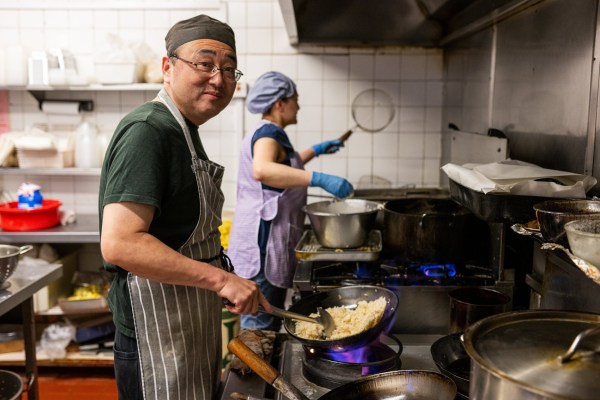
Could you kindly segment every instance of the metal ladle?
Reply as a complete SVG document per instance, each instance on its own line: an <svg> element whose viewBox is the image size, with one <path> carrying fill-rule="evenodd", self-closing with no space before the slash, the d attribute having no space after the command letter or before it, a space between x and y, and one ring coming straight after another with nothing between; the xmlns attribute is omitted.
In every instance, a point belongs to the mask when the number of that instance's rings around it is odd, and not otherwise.
<svg viewBox="0 0 600 400"><path fill-rule="evenodd" d="M259 304L259 311L268 314L281 318L286 318L308 322L318 324L323 326L324 338L330 337L335 329L335 323L332 316L324 309L321 307L317 307L317 309L319 316L315 318L309 317L304 315L289 311L285 310L272 306L272 312L268 312Z"/></svg>

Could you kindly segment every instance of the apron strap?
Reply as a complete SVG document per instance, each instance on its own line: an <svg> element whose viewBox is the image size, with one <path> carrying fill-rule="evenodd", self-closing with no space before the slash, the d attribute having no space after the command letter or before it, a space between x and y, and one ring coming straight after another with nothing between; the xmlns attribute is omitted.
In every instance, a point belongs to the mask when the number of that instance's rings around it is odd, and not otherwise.
<svg viewBox="0 0 600 400"><path fill-rule="evenodd" d="M222 260L221 261L221 268L227 272L233 273L234 271L234 267L229 257L224 252L224 248L222 247L221 246L219 254L209 258L198 260L207 263L209 263L218 259Z"/></svg>

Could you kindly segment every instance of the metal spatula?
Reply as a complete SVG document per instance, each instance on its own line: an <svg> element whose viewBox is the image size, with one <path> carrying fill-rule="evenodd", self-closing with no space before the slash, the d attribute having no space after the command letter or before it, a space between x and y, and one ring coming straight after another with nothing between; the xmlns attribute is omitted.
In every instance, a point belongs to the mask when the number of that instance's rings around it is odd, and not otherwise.
<svg viewBox="0 0 600 400"><path fill-rule="evenodd" d="M317 307L317 309L319 316L315 318L309 317L304 315L289 311L285 310L272 306L272 312L268 313L263 307L259 305L259 309L260 311L277 317L294 319L322 325L324 329L325 337L329 337L335 329L335 323L331 315L321 307Z"/></svg>
<svg viewBox="0 0 600 400"><path fill-rule="evenodd" d="M333 318L326 310L321 307L317 307L317 310L320 316L316 318L323 327L324 329L324 333L326 338L331 336L336 327Z"/></svg>

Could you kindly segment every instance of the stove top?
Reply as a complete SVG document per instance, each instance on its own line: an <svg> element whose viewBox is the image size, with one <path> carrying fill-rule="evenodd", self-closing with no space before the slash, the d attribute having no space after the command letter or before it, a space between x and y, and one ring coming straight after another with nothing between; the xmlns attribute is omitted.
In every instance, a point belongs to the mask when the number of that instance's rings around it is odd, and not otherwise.
<svg viewBox="0 0 600 400"><path fill-rule="evenodd" d="M486 286L493 285L494 280L490 269L467 263L427 263L403 262L392 259L381 259L374 261L327 261L299 262L294 277L295 288L301 292L312 292L331 289L342 286L361 285L376 285L388 287L403 286Z"/></svg>
<svg viewBox="0 0 600 400"><path fill-rule="evenodd" d="M401 351L400 359L401 361L401 369L406 370L427 370L439 372L431 356L430 345L442 336L435 335L394 335L393 339L383 337L381 341L395 351ZM304 351L301 343L296 340L287 340L282 347L282 352L280 360L279 372L286 380L295 386L311 400L317 399L332 389L320 386L313 383L305 377L302 366L302 359ZM274 398L278 400L285 400L287 399L277 391ZM399 345L396 340L401 343L402 349L400 350Z"/></svg>

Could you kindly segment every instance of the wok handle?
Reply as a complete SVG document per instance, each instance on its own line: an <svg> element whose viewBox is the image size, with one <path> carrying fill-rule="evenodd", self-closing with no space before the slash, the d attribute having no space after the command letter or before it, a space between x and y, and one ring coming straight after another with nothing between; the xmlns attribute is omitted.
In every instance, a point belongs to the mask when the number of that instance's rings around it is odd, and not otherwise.
<svg viewBox="0 0 600 400"><path fill-rule="evenodd" d="M237 356L241 360L253 371L268 383L280 391L283 395L292 400L310 400L306 396L301 393L298 389L281 377L277 370L265 361L254 352L244 343L238 338L233 338L228 344L228 350Z"/></svg>
<svg viewBox="0 0 600 400"><path fill-rule="evenodd" d="M268 383L272 385L275 380L279 375L278 371L254 352L244 343L239 338L233 338L228 345L228 350L230 351L243 361L248 367Z"/></svg>

